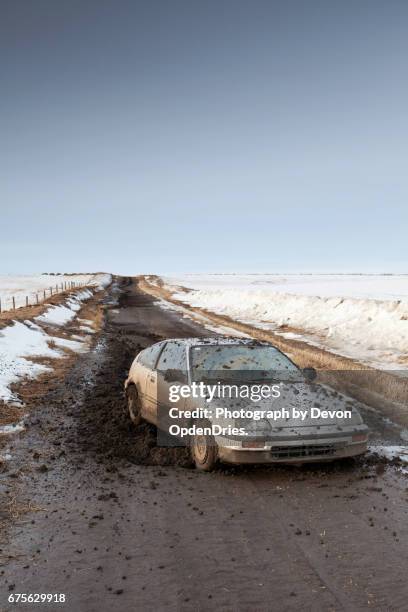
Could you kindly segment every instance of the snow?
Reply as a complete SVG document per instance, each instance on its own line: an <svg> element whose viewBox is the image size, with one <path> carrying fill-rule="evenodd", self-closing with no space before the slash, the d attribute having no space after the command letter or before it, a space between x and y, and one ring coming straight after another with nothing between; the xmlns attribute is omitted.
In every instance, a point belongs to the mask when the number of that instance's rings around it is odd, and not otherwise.
<svg viewBox="0 0 408 612"><path fill-rule="evenodd" d="M103 289L109 286L112 282L112 275L110 274L95 274L94 276L93 274L94 281L90 284L94 284L98 289Z"/></svg>
<svg viewBox="0 0 408 612"><path fill-rule="evenodd" d="M378 275L348 274L294 274L290 275L276 274L188 274L178 277L161 277L168 284L203 290L214 289L255 290L298 295L304 295L326 297L346 297L366 299L389 300L403 300L408 301L408 275Z"/></svg>
<svg viewBox="0 0 408 612"><path fill-rule="evenodd" d="M174 297L193 307L199 307L263 329L271 330L285 337L300 339L314 345L323 347L366 364L385 369L406 370L408 363L408 275L232 275L186 275L182 277L163 277L163 281L172 292ZM190 291L183 291L181 287L188 287Z"/></svg>
<svg viewBox="0 0 408 612"><path fill-rule="evenodd" d="M56 325L63 325L71 321L77 314L70 308L63 305L58 306L53 306L47 309L44 314L37 317L36 316L36 320L46 323Z"/></svg>
<svg viewBox="0 0 408 612"><path fill-rule="evenodd" d="M22 377L34 378L50 369L46 366L30 362L26 357L33 355L48 357L58 357L61 355L57 351L49 347L46 336L42 329L38 326L15 322L14 325L9 326L0 331L0 399L8 402L17 398L10 390L10 385L18 381Z"/></svg>
<svg viewBox="0 0 408 612"><path fill-rule="evenodd" d="M24 420L22 420L16 423L0 426L0 435L8 435L22 432L25 428ZM5 455L4 458L5 460L9 460L11 459L11 455Z"/></svg>
<svg viewBox="0 0 408 612"><path fill-rule="evenodd" d="M56 347L65 348L79 352L85 349L83 343L64 339L48 335L40 326L30 321L23 322L17 322L0 330L0 399L7 402L18 401L17 396L11 391L10 386L23 378L34 378L51 369L47 366L30 361L31 356L51 358L62 358L65 354L57 348L52 348L49 343L52 342Z"/></svg>
<svg viewBox="0 0 408 612"><path fill-rule="evenodd" d="M94 334L95 332L95 330L88 326L82 325L80 326L80 330L85 332L89 334Z"/></svg>
<svg viewBox="0 0 408 612"><path fill-rule="evenodd" d="M85 289L77 293L66 300L65 304L50 307L41 315L35 318L38 321L52 325L64 325L71 321L75 318L77 312L80 310L82 301L89 299L93 295L91 290Z"/></svg>
<svg viewBox="0 0 408 612"><path fill-rule="evenodd" d="M13 308L12 297L15 297L16 307L26 306L26 295L29 299L29 304L36 304L36 295L37 293L40 303L43 299L43 291L46 291L46 297L50 297L50 286L55 293L57 284L59 288L57 292L61 292L61 283L65 283L75 282L93 286L98 289L104 288L111 283L112 279L110 274L67 275L43 275L20 275L16 276L8 275L4 275L0 276L0 291L1 307L2 311L9 310Z"/></svg>
<svg viewBox="0 0 408 612"><path fill-rule="evenodd" d="M408 447L400 445L391 445L387 446L383 445L371 445L369 448L371 452L375 453L380 456L390 460L397 458L404 464L408 464Z"/></svg>
<svg viewBox="0 0 408 612"><path fill-rule="evenodd" d="M65 348L78 353L82 353L88 351L88 345L82 340L64 339L66 338L53 337L52 340L54 344L58 347Z"/></svg>

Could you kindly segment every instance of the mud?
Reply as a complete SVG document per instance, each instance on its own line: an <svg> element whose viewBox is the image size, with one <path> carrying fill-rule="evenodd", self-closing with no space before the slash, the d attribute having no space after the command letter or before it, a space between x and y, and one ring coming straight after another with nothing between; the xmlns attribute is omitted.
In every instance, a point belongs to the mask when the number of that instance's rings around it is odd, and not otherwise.
<svg viewBox="0 0 408 612"><path fill-rule="evenodd" d="M138 465L177 465L185 467L192 467L188 450L184 448L159 448L156 443L156 428L146 422L137 428L131 423L127 411L123 385L128 373L129 367L137 352L141 350L141 345L132 343L127 339L121 339L110 324L106 330L106 342L104 350L108 356L96 375L94 388L87 390L78 411L78 428L75 446L69 450L74 453L74 448L80 453L93 453L97 461L102 462L115 469L120 460Z"/></svg>

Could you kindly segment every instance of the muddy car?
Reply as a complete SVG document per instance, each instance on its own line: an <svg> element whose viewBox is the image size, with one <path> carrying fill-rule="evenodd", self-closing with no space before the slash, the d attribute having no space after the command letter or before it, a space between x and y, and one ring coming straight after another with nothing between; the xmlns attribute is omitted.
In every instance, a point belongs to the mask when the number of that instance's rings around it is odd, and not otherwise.
<svg viewBox="0 0 408 612"><path fill-rule="evenodd" d="M144 419L158 427L159 443L165 445L176 438L179 445L190 445L192 458L198 469L211 471L218 461L237 464L296 463L326 461L363 454L367 450L368 430L357 409L347 397L315 381L316 373L312 368L301 369L283 353L271 344L252 340L219 338L201 339L168 339L139 352L132 365L125 386L129 416L136 426Z"/></svg>

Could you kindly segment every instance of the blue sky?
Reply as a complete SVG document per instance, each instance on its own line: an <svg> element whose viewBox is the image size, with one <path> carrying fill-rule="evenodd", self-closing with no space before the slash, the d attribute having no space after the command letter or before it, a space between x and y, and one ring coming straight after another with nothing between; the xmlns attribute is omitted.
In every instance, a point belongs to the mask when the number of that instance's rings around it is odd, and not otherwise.
<svg viewBox="0 0 408 612"><path fill-rule="evenodd" d="M408 4L403 1L236 1L39 0L0 0L0 237L0 273L106 270L123 274L199 272L384 271L408 272L407 252L408 206L408 82L405 74L408 48Z"/></svg>

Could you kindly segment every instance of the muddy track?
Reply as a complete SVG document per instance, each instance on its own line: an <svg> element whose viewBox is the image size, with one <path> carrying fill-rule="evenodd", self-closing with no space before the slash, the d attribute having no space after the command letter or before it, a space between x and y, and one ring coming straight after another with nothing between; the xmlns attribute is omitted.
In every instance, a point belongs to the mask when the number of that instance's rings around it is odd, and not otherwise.
<svg viewBox="0 0 408 612"><path fill-rule="evenodd" d="M127 411L123 388L123 384L134 356L144 347L133 340L130 332L118 333L115 325L107 324L105 332L104 350L107 356L95 377L95 387L87 389L79 410L77 434L75 444L81 447L82 452L94 454L97 460L115 468L119 459L139 465L180 465L186 467L192 467L188 451L182 448L161 448L156 445L156 428L145 422L136 429L130 420ZM152 335L146 338L147 342L159 339ZM126 305L126 298L121 298L121 306Z"/></svg>
<svg viewBox="0 0 408 612"><path fill-rule="evenodd" d="M119 304L106 303L107 322L94 351L80 357L63 384L33 406L26 433L14 440L9 451L14 456L7 473L1 475L0 490L15 508L15 519L1 548L0 610L35 610L38 606L7 604L9 593L65 592L68 604L57 608L85 612L112 610L209 611L353 610L405 610L407 601L406 570L408 559L408 484L399 467L380 461L340 462L329 466L221 469L209 475L191 469L185 449L157 448L154 428L145 425L135 431L124 412L123 383L135 352L161 338L210 334L198 324L157 306L154 299L138 290L136 281L122 280ZM394 436L373 412L370 423L378 436Z"/></svg>

